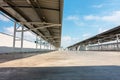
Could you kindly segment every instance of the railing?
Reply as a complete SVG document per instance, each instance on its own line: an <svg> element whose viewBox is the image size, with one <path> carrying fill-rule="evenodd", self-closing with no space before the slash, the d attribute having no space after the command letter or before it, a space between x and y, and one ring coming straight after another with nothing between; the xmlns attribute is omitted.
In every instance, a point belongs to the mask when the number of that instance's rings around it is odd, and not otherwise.
<svg viewBox="0 0 120 80"><path fill-rule="evenodd" d="M110 43L106 44L94 45L87 46L87 50L92 50L96 51L94 50L99 51L120 51L120 42L115 42L117 43Z"/></svg>

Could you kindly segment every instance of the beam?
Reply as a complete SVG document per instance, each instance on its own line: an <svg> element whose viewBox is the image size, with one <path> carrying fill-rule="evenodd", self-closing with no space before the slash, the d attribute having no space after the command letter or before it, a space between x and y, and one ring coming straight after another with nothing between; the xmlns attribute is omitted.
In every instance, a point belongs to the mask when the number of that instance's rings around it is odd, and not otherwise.
<svg viewBox="0 0 120 80"><path fill-rule="evenodd" d="M18 14L18 17L20 17L25 21L27 22L28 20L29 22L32 21L30 17L23 12L24 11L19 8L20 7L16 7L17 5L18 4L14 4L16 3L11 0L2 0L7 3L11 10L12 11L17 14ZM45 38L42 39L48 40L50 40L45 37L47 36L45 35L53 37L52 32L52 30L47 27L43 30L47 31L48 32L43 34L44 31L39 30L35 29L34 29L31 27L35 27L35 28L39 26L35 25L27 24L24 26L30 26L32 29L36 31L33 31L37 33L36 34L41 36ZM33 8L34 10L34 7L37 11L39 15L40 13L40 18L42 22L47 22L47 21L43 13L41 13L41 7L39 3L38 5L39 1L37 0L29 0L34 3L32 3L33 5L32 9ZM18 18L14 16L16 19L20 20L22 19L18 19ZM38 8L37 10L36 8L37 6ZM43 23L42 25L44 25ZM46 24L45 26L47 26ZM15 6L15 7L14 8L14 6ZM4 9L4 8L3 7L3 9ZM5 9L6 11L6 8ZM42 14L42 15L41 16L41 14ZM38 32L39 31L39 34ZM47 33L48 33L48 34L47 35ZM53 40L54 40L54 39L53 38ZM50 42L51 42L52 41L50 41Z"/></svg>
<svg viewBox="0 0 120 80"><path fill-rule="evenodd" d="M54 25L51 25L40 27L33 28L24 30L22 31L29 31L33 30L42 29L55 26L57 26L59 25L52 24ZM17 32L21 32L21 30L17 30ZM59 27L60 26L61 26L60 24Z"/></svg>
<svg viewBox="0 0 120 80"><path fill-rule="evenodd" d="M17 21L18 22L20 21L15 17L6 11L0 6L0 10L4 13L8 15L10 17L14 19L16 21L12 21L15 22ZM35 31L31 31L33 32L38 35ZM27 28L28 28L25 24L24 26ZM40 34L39 33L39 35L40 35Z"/></svg>
<svg viewBox="0 0 120 80"><path fill-rule="evenodd" d="M58 39L61 37L56 36L55 37L51 37L53 38ZM47 36L47 38L51 38L50 36Z"/></svg>
<svg viewBox="0 0 120 80"><path fill-rule="evenodd" d="M42 22L19 22L17 23L24 24L29 24L27 23L32 24L42 24L40 25L48 24L52 24L54 23L50 23ZM58 25L60 25L59 23ZM57 24L56 23L56 25L57 25Z"/></svg>
<svg viewBox="0 0 120 80"><path fill-rule="evenodd" d="M55 11L59 11L59 9L49 8L45 7L41 7L41 9L51 10ZM33 8L30 6L14 6L12 7L23 8ZM11 6L2 6L8 8ZM35 7L37 9L40 7Z"/></svg>
<svg viewBox="0 0 120 80"><path fill-rule="evenodd" d="M59 0L59 19L59 23L62 24L62 20L61 22L62 18L61 19L62 14L60 12L62 12L61 7L61 0ZM62 29L61 27L62 27L61 25L60 29L61 32L63 30ZM61 38L60 41L59 46L61 43ZM60 31L60 37L61 35L61 33Z"/></svg>
<svg viewBox="0 0 120 80"><path fill-rule="evenodd" d="M46 22L45 18L46 17L42 15L41 7L37 4L38 8L37 10L35 7L36 3L34 3L36 2L32 0L27 0L28 4L32 4L31 5L33 9L39 17L42 22ZM37 3L39 1L36 0L36 1ZM38 10L39 10L39 11L38 12Z"/></svg>
<svg viewBox="0 0 120 80"><path fill-rule="evenodd" d="M9 0L2 0L5 2L15 11L26 20L29 21L31 21L31 19L25 15L23 11L22 11L18 8L12 7L16 5L15 4Z"/></svg>
<svg viewBox="0 0 120 80"><path fill-rule="evenodd" d="M41 6L39 5L39 1L38 0L32 1L34 0L27 0L28 4L29 2L33 8L33 9L39 17L42 22L47 22L46 17L43 15L41 14L43 14L41 10ZM52 37L52 35L49 29L47 27L45 28L48 34ZM36 9L35 6L37 5L39 9ZM39 11L38 12L38 10L39 10ZM53 40L54 42L54 39Z"/></svg>
<svg viewBox="0 0 120 80"><path fill-rule="evenodd" d="M19 8L13 7L13 6L17 5L12 2L8 0L2 0L7 4L18 14L25 20L28 22L31 22L31 19L24 14L24 12L22 12ZM43 37L43 38L47 40L41 32L39 31L40 32L39 35Z"/></svg>

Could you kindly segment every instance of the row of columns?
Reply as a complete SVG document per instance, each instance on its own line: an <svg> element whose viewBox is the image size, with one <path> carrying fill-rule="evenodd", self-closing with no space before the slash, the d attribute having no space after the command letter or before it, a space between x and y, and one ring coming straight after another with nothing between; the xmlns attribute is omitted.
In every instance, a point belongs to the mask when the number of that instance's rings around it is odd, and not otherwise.
<svg viewBox="0 0 120 80"><path fill-rule="evenodd" d="M68 48L68 50L73 51L83 51L87 50L87 46L83 44L79 45L78 45Z"/></svg>
<svg viewBox="0 0 120 80"><path fill-rule="evenodd" d="M98 43L96 44L91 44L91 42L87 42L89 43L87 45L83 44L76 45L68 48L68 50L75 51L80 51L93 50L100 50L98 51L107 50L120 50L120 41L119 43L120 39L120 34L116 34L115 37L116 35L116 42L114 43L110 43L104 44L102 43L102 39L98 39Z"/></svg>
<svg viewBox="0 0 120 80"><path fill-rule="evenodd" d="M120 37L119 39L120 34L116 34L116 42L112 43L108 43L104 44L106 43L100 43L102 42L101 39L98 39L98 44L94 44L88 45L88 48L87 46L88 50L100 50L98 51L107 50L120 50L120 41L119 43L120 39Z"/></svg>
<svg viewBox="0 0 120 80"><path fill-rule="evenodd" d="M36 39L35 44L36 42L36 49L43 49L41 48L43 47L45 49L51 49L49 50L55 49L55 47L49 43L44 41L44 40L36 35ZM38 48L38 47L39 47L40 48Z"/></svg>
<svg viewBox="0 0 120 80"><path fill-rule="evenodd" d="M20 39L21 39L20 42L21 40L21 45L20 46L22 50L23 46L23 40L24 34L23 29L24 31L24 26L22 25L17 26L17 22L14 22L14 29L13 42L13 48L17 47L16 46L16 41L20 40L19 39L17 39L16 38L17 30L20 26L22 30L21 33L21 38Z"/></svg>
<svg viewBox="0 0 120 80"><path fill-rule="evenodd" d="M17 22L14 22L14 28L13 41L13 49L17 48L16 47L16 41L18 40L22 41L20 43L20 48L23 49L23 46L24 42L23 44L24 36L24 25L19 24L19 25L18 27ZM54 50L55 48L53 45L47 42L40 37L39 38L36 34L36 42L35 40L36 45L36 49L38 49L38 46L40 46L39 49L42 49L42 46L45 46L43 48L45 49ZM20 31L21 35L21 38L19 39L15 39L17 38L16 35L18 31L17 32L18 28L20 28L21 26L21 33Z"/></svg>

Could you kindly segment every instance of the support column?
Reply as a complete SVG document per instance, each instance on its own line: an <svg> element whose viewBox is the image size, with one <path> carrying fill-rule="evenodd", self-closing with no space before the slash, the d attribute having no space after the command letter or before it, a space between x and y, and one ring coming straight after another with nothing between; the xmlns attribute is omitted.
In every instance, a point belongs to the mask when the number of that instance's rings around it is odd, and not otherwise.
<svg viewBox="0 0 120 80"><path fill-rule="evenodd" d="M46 49L48 49L48 43L46 41Z"/></svg>
<svg viewBox="0 0 120 80"><path fill-rule="evenodd" d="M36 34L36 50L38 47L38 36Z"/></svg>
<svg viewBox="0 0 120 80"><path fill-rule="evenodd" d="M17 26L17 22L14 22L14 28L13 41L13 48L17 47L16 46L16 33L19 31L17 30L20 26L21 27L21 31L20 34L21 32L21 37L20 41L21 45L20 43L20 48L23 49L23 45L24 33L24 26L22 25Z"/></svg>
<svg viewBox="0 0 120 80"><path fill-rule="evenodd" d="M80 45L78 45L77 50L78 51L80 51Z"/></svg>
<svg viewBox="0 0 120 80"><path fill-rule="evenodd" d="M53 45L53 50L55 50L55 47Z"/></svg>
<svg viewBox="0 0 120 80"><path fill-rule="evenodd" d="M49 46L48 47L50 51L51 49L50 48L51 44L49 42Z"/></svg>
<svg viewBox="0 0 120 80"><path fill-rule="evenodd" d="M91 51L91 42L89 40L88 44L87 48L89 48L87 49Z"/></svg>
<svg viewBox="0 0 120 80"><path fill-rule="evenodd" d="M49 42L49 50L51 50L51 44Z"/></svg>
<svg viewBox="0 0 120 80"><path fill-rule="evenodd" d="M23 43L24 33L23 29L24 31L24 26L22 26L21 38L21 50L23 47Z"/></svg>
<svg viewBox="0 0 120 80"><path fill-rule="evenodd" d="M52 51L53 49L53 47L51 43L50 48Z"/></svg>
<svg viewBox="0 0 120 80"><path fill-rule="evenodd" d="M49 48L51 51L51 44L49 44Z"/></svg>
<svg viewBox="0 0 120 80"><path fill-rule="evenodd" d="M49 43L47 43L48 51L49 49Z"/></svg>
<svg viewBox="0 0 120 80"><path fill-rule="evenodd" d="M42 42L42 39L40 37L40 50L41 48L42 43L41 45Z"/></svg>
<svg viewBox="0 0 120 80"><path fill-rule="evenodd" d="M102 50L102 46L101 41L102 40L98 39L98 46L99 46L98 50Z"/></svg>
<svg viewBox="0 0 120 80"><path fill-rule="evenodd" d="M119 50L119 35L116 35L117 46L117 50Z"/></svg>
<svg viewBox="0 0 120 80"><path fill-rule="evenodd" d="M45 41L44 44L43 43L44 46L44 50L45 48Z"/></svg>
<svg viewBox="0 0 120 80"><path fill-rule="evenodd" d="M15 43L16 35L16 22L14 22L14 29L13 40L13 48L15 48L15 45L16 41Z"/></svg>

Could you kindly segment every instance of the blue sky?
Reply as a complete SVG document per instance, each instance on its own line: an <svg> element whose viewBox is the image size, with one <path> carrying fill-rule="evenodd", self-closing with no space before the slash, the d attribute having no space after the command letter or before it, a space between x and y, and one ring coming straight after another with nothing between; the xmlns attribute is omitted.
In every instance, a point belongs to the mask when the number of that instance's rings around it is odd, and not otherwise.
<svg viewBox="0 0 120 80"><path fill-rule="evenodd" d="M83 40L90 37L100 33L104 31L108 30L119 25L120 23L120 10L119 6L120 4L120 0L64 0L64 12L63 21L62 42L62 46L64 46L65 47L75 43Z"/></svg>
<svg viewBox="0 0 120 80"><path fill-rule="evenodd" d="M63 18L62 35L62 46L65 47L66 47L75 43L83 40L100 33L117 26L120 25L120 10L119 6L120 4L120 0L64 0L64 5ZM0 14L0 28L1 26L0 32L3 32L11 34L12 32L13 27L13 23L7 19L2 17ZM26 34L30 36L32 34L30 34L28 33Z"/></svg>

